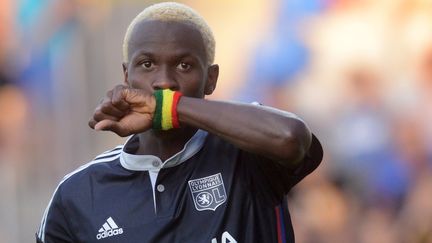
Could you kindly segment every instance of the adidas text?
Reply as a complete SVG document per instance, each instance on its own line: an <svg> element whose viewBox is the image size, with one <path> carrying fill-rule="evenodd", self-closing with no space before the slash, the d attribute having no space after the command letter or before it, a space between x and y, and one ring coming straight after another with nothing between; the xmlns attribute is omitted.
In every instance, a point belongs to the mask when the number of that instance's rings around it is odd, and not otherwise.
<svg viewBox="0 0 432 243"><path fill-rule="evenodd" d="M122 228L118 228L120 229L117 229L105 231L102 233L97 234L96 239L97 237L97 241L98 240L108 237L116 235L119 235L123 233L123 229Z"/></svg>

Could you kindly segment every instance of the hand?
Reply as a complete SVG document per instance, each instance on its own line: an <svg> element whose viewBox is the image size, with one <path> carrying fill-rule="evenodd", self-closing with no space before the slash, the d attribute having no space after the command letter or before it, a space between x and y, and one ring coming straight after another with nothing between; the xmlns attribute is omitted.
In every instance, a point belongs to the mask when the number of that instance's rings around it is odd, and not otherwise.
<svg viewBox="0 0 432 243"><path fill-rule="evenodd" d="M122 137L146 131L152 128L152 121L156 105L156 101L153 94L139 89L133 89L123 85L117 85L114 89L110 90L107 95L98 106L88 124L92 129L98 130L111 131Z"/></svg>

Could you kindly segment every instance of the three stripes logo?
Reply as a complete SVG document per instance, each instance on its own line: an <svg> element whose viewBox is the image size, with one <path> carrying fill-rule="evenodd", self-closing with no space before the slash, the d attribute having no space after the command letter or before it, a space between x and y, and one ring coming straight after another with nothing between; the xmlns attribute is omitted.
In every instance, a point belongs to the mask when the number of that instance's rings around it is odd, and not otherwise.
<svg viewBox="0 0 432 243"><path fill-rule="evenodd" d="M117 225L112 218L113 217L109 217L103 225L99 230L98 232L99 232L96 236L97 240L103 239L111 236L123 234L123 229L118 227Z"/></svg>

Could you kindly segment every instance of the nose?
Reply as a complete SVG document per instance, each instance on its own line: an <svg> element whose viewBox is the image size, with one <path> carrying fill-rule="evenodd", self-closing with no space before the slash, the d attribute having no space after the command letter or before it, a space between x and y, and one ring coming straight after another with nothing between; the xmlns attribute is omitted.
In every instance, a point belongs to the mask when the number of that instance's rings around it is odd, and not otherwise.
<svg viewBox="0 0 432 243"><path fill-rule="evenodd" d="M171 71L166 67L162 67L159 71L155 77L154 82L153 80L152 86L154 90L165 89L178 90L178 84L174 76Z"/></svg>

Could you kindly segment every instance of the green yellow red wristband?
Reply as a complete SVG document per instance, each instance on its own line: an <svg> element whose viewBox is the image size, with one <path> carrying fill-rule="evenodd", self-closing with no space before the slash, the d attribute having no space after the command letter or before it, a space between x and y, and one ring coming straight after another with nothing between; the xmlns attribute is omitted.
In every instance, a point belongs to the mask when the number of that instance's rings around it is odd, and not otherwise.
<svg viewBox="0 0 432 243"><path fill-rule="evenodd" d="M156 106L154 115L153 120L153 129L158 130L168 130L174 128L178 128L180 127L178 119L177 110L177 105L182 94L180 92L167 89L162 90L158 90L154 92L154 94L156 101Z"/></svg>

